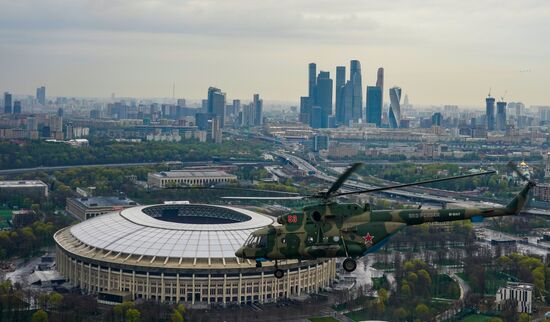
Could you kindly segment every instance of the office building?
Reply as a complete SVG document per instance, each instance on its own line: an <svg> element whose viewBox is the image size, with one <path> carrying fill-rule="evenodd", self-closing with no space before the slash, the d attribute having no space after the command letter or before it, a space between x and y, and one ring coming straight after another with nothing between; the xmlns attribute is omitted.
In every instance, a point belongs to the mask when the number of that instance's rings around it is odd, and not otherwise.
<svg viewBox="0 0 550 322"><path fill-rule="evenodd" d="M264 100L260 99L259 94L255 94L253 95L254 115L254 125L257 126L261 126L263 123L263 101Z"/></svg>
<svg viewBox="0 0 550 322"><path fill-rule="evenodd" d="M388 118L390 128L399 128L401 123L401 110L400 101L402 89L398 87L393 87L389 89L390 101L390 105L389 109Z"/></svg>
<svg viewBox="0 0 550 322"><path fill-rule="evenodd" d="M21 114L22 112L22 110L21 101L17 100L13 102L13 114Z"/></svg>
<svg viewBox="0 0 550 322"><path fill-rule="evenodd" d="M363 109L363 103L362 92L363 90L362 83L361 66L359 60L351 60L350 65L350 80L352 84L353 91L352 98L352 118L353 122L358 122L363 119L362 111Z"/></svg>
<svg viewBox="0 0 550 322"><path fill-rule="evenodd" d="M155 173L148 173L148 185L152 187L162 188L180 186L202 186L214 184L236 182L237 178L235 175L229 174L224 171L214 170L174 170L170 171L166 171Z"/></svg>
<svg viewBox="0 0 550 322"><path fill-rule="evenodd" d="M328 150L329 146L329 136L327 135L315 135L312 139L312 149L314 152L318 152L321 150Z"/></svg>
<svg viewBox="0 0 550 322"><path fill-rule="evenodd" d="M111 212L135 206L138 204L134 201L123 196L118 197L91 197L67 198L66 205L66 211L70 214L82 221L101 215Z"/></svg>
<svg viewBox="0 0 550 322"><path fill-rule="evenodd" d="M382 117L382 89L377 86L368 86L366 93L366 119L367 123L376 124L377 127L381 127Z"/></svg>
<svg viewBox="0 0 550 322"><path fill-rule="evenodd" d="M328 119L331 114L332 116L333 86L333 81L330 77L330 72L320 71L317 78L316 95L315 105L321 108L320 112L321 112L320 116L314 115L313 118L320 118L320 128L328 128ZM317 128L313 126L313 124L312 127Z"/></svg>
<svg viewBox="0 0 550 322"><path fill-rule="evenodd" d="M310 126L313 128L322 128L323 122L322 120L323 116L323 111L322 107L318 106L313 106L311 110L310 122Z"/></svg>
<svg viewBox="0 0 550 322"><path fill-rule="evenodd" d="M437 126L441 127L443 117L442 114L443 113L437 112L432 115L432 123L431 121L432 126Z"/></svg>
<svg viewBox="0 0 550 322"><path fill-rule="evenodd" d="M345 124L344 117L344 106L343 102L344 88L346 80L346 66L336 66L336 75L335 98L335 104L336 124Z"/></svg>
<svg viewBox="0 0 550 322"><path fill-rule="evenodd" d="M318 292L331 286L336 276L336 259L292 260L279 262L279 268L286 272L285 278L277 279L273 276L274 262L264 262L262 268L257 268L255 262L240 259L235 256L237 249L243 245L252 231L274 224L274 219L251 210L232 206L174 203L167 203L117 210L60 230L54 236L56 247L56 268L73 286L79 288L81 292L97 295L99 301L120 302L124 300L149 301L168 303L182 303L191 308L209 305L223 306L250 303L268 303Z"/></svg>
<svg viewBox="0 0 550 322"><path fill-rule="evenodd" d="M12 114L12 96L10 93L6 92L4 94L4 113L7 114Z"/></svg>
<svg viewBox="0 0 550 322"><path fill-rule="evenodd" d="M308 96L314 100L314 99L316 95L315 91L316 89L316 75L317 77L316 68L316 64L311 62L308 66Z"/></svg>
<svg viewBox="0 0 550 322"><path fill-rule="evenodd" d="M532 307L534 284L522 283L508 282L505 287L500 287L497 291L495 301L498 309L503 310L505 303L509 300L513 300L517 302L517 312L532 314Z"/></svg>
<svg viewBox="0 0 550 322"><path fill-rule="evenodd" d="M383 92L384 94L384 68L380 67L377 71L377 77L376 86L380 88L380 91L382 95L382 100L381 98L382 103L382 107L384 103Z"/></svg>
<svg viewBox="0 0 550 322"><path fill-rule="evenodd" d="M346 126L348 126L354 121L353 106L353 95L354 87L352 82L351 81L347 81L345 85L342 89L343 95L343 101L342 103L344 107L343 110L343 116L344 122L342 123Z"/></svg>
<svg viewBox="0 0 550 322"><path fill-rule="evenodd" d="M43 106L46 105L46 90L45 86L42 86L36 89L36 101Z"/></svg>
<svg viewBox="0 0 550 322"><path fill-rule="evenodd" d="M34 200L40 200L44 199L48 197L48 186L43 181L37 180L21 180L17 181L0 181L0 200L11 199L15 196L24 197L28 197Z"/></svg>
<svg viewBox="0 0 550 322"><path fill-rule="evenodd" d="M220 127L223 128L224 126L225 118L226 94L222 92L219 88L210 87L208 90L208 94L207 113L217 115L220 119Z"/></svg>
<svg viewBox="0 0 550 322"><path fill-rule="evenodd" d="M494 131L495 129L496 124L495 119L495 98L489 96L489 97L486 98L486 114L487 130L490 131Z"/></svg>
<svg viewBox="0 0 550 322"><path fill-rule="evenodd" d="M242 106L242 110L240 114L241 116L241 126L246 127L252 127L254 126L255 118L255 108L254 103L249 103L251 104L246 104Z"/></svg>
<svg viewBox="0 0 550 322"><path fill-rule="evenodd" d="M301 97L300 98L300 110L299 121L302 123L310 125L312 106L313 108L313 100L308 96L303 96Z"/></svg>
<svg viewBox="0 0 550 322"><path fill-rule="evenodd" d="M497 101L496 108L497 106L496 119L496 129L499 131L505 131L506 129L506 109L507 103L502 101L498 102Z"/></svg>

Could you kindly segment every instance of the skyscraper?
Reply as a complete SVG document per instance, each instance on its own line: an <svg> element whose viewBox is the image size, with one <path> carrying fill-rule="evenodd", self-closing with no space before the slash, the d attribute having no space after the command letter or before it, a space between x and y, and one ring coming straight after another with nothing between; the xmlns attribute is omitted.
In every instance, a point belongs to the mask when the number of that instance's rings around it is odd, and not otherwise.
<svg viewBox="0 0 550 322"><path fill-rule="evenodd" d="M496 121L496 129L499 131L505 131L506 129L506 109L507 103L503 101L499 101L496 105L497 106Z"/></svg>
<svg viewBox="0 0 550 322"><path fill-rule="evenodd" d="M401 109L400 102L401 92L401 88L397 87L393 87L389 89L390 101L390 105L389 110L388 117L390 128L399 128L401 120Z"/></svg>
<svg viewBox="0 0 550 322"><path fill-rule="evenodd" d="M310 63L308 67L309 75L309 92L308 96L314 100L315 99L316 79L316 64L314 63Z"/></svg>
<svg viewBox="0 0 550 322"><path fill-rule="evenodd" d="M224 127L225 121L226 93L222 93L220 89L212 87L209 87L208 92L208 99L207 110L208 114L212 114L217 115L220 119L218 123L221 129Z"/></svg>
<svg viewBox="0 0 550 322"><path fill-rule="evenodd" d="M45 86L42 86L36 89L36 99L38 103L42 105L46 105L46 90Z"/></svg>
<svg viewBox="0 0 550 322"><path fill-rule="evenodd" d="M354 122L358 122L359 120L363 118L362 111L363 106L362 101L362 85L361 66L359 60L350 60L350 80L352 83L353 90L352 109L352 117Z"/></svg>
<svg viewBox="0 0 550 322"><path fill-rule="evenodd" d="M384 68L380 67L377 72L377 77L376 86L380 88L381 89L381 93L384 93ZM383 102L383 94L382 96L382 104Z"/></svg>
<svg viewBox="0 0 550 322"><path fill-rule="evenodd" d="M321 116L314 115L315 118L320 117L320 128L328 128L328 118L332 113L333 85L333 81L330 77L330 72L320 71L318 75L317 80L315 106L319 106L321 109Z"/></svg>
<svg viewBox="0 0 550 322"><path fill-rule="evenodd" d="M312 99L308 96L303 96L301 97L300 98L300 114L299 118L300 122L306 124L310 125L311 115L311 111L313 104L313 103Z"/></svg>
<svg viewBox="0 0 550 322"><path fill-rule="evenodd" d="M366 117L367 123L371 123L376 124L377 127L381 127L382 107L382 91L380 87L376 86L368 86L366 93Z"/></svg>
<svg viewBox="0 0 550 322"><path fill-rule="evenodd" d="M432 115L432 126L441 126L443 117L442 114L443 113L437 112Z"/></svg>
<svg viewBox="0 0 550 322"><path fill-rule="evenodd" d="M349 80L342 89L343 95L343 103L342 101L343 107L343 122L346 126L350 126L350 122L354 121L353 114L353 83Z"/></svg>
<svg viewBox="0 0 550 322"><path fill-rule="evenodd" d="M11 114L12 112L12 96L10 93L6 92L4 94L4 113L7 114Z"/></svg>
<svg viewBox="0 0 550 322"><path fill-rule="evenodd" d="M346 66L336 66L336 79L335 96L336 122L339 124L345 124L344 117L344 106L343 102L344 88L346 80Z"/></svg>
<svg viewBox="0 0 550 322"><path fill-rule="evenodd" d="M263 102L264 101L259 98L259 94L255 94L253 95L254 115L254 125L257 126L261 126L263 123Z"/></svg>
<svg viewBox="0 0 550 322"><path fill-rule="evenodd" d="M490 131L494 131L495 129L495 98L489 96L489 97L486 98L486 112L487 130Z"/></svg>
<svg viewBox="0 0 550 322"><path fill-rule="evenodd" d="M13 102L13 114L21 114L22 110L21 103L21 101L17 100Z"/></svg>

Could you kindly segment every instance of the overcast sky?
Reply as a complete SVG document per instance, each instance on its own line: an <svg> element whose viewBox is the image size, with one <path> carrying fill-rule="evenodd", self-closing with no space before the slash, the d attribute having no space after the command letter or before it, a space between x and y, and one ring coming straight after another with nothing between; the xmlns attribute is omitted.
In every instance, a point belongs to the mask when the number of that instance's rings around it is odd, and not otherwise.
<svg viewBox="0 0 550 322"><path fill-rule="evenodd" d="M177 96L195 100L205 97L208 86L216 86L227 92L229 98L249 98L256 92L268 100L298 101L300 95L307 95L307 63L316 61L318 69L330 71L334 79L336 65L348 65L351 58L362 62L363 85L374 85L377 67L385 67L385 88L395 85L401 86L413 104L451 104L482 105L489 88L493 87L493 96L499 97L508 91L506 99L521 101L527 104L549 104L550 68L550 0L463 0L459 1L433 0L191 0L0 0L0 91L8 90L17 94L33 94L37 86L46 84L48 96L81 96L106 97L114 92L118 96L147 97L170 97L174 81Z"/></svg>

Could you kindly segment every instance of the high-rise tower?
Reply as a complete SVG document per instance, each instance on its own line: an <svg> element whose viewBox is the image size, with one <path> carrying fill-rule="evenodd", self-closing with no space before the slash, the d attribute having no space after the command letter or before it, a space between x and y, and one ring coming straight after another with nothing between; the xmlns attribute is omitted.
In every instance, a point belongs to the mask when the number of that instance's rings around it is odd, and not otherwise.
<svg viewBox="0 0 550 322"><path fill-rule="evenodd" d="M335 97L336 121L339 124L345 124L344 117L344 103L343 105L344 97L343 99L344 91L344 87L346 80L346 66L336 66L336 76Z"/></svg>
<svg viewBox="0 0 550 322"><path fill-rule="evenodd" d="M310 63L308 67L309 75L308 73L309 79L309 92L308 96L313 99L315 98L316 82L316 64L314 63Z"/></svg>
<svg viewBox="0 0 550 322"><path fill-rule="evenodd" d="M486 98L486 112L487 130L490 131L494 131L495 129L495 98L494 98L490 96Z"/></svg>
<svg viewBox="0 0 550 322"><path fill-rule="evenodd" d="M207 113L209 114L216 115L220 119L219 126L223 128L225 120L226 97L225 93L222 93L220 89L213 87L209 87L208 92Z"/></svg>
<svg viewBox="0 0 550 322"><path fill-rule="evenodd" d="M46 104L46 90L45 86L42 86L36 89L36 99L39 104L44 105Z"/></svg>
<svg viewBox="0 0 550 322"><path fill-rule="evenodd" d="M363 104L362 103L362 85L361 66L359 60L350 60L350 81L352 84L353 89L352 102L352 118L354 122L358 122L359 120L363 118L362 111Z"/></svg>
<svg viewBox="0 0 550 322"><path fill-rule="evenodd" d="M506 111L507 103L503 101L500 101L496 103L497 108L496 119L496 129L499 131L505 131L506 129Z"/></svg>
<svg viewBox="0 0 550 322"><path fill-rule="evenodd" d="M254 115L254 124L255 126L259 126L263 124L263 101L264 100L260 99L259 94L255 94L253 95Z"/></svg>
<svg viewBox="0 0 550 322"><path fill-rule="evenodd" d="M366 119L367 123L371 123L376 124L377 127L381 127L382 107L382 89L378 86L368 86L366 93Z"/></svg>
<svg viewBox="0 0 550 322"><path fill-rule="evenodd" d="M325 71L320 71L317 78L317 84L315 106L321 107L320 123L320 127L324 128L328 128L328 118L332 113L333 87L333 81L330 77L330 73Z"/></svg>
<svg viewBox="0 0 550 322"><path fill-rule="evenodd" d="M12 96L9 92L5 92L4 95L4 113L7 114L11 114L12 112Z"/></svg>
<svg viewBox="0 0 550 322"><path fill-rule="evenodd" d="M377 71L377 77L376 86L380 88L381 89L381 93L384 93L384 68L380 67ZM383 96L382 98L382 104L383 102Z"/></svg>
<svg viewBox="0 0 550 322"><path fill-rule="evenodd" d="M400 102L401 92L401 88L397 87L393 87L389 89L390 101L390 105L389 110L388 117L390 128L399 128L401 119L401 109Z"/></svg>

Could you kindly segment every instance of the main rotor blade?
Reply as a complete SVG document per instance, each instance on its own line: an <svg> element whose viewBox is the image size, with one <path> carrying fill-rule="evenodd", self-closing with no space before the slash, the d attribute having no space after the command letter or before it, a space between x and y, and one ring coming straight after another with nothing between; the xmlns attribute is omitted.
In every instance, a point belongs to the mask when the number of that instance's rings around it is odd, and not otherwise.
<svg viewBox="0 0 550 322"><path fill-rule="evenodd" d="M473 174L463 175L437 179L423 181L405 184L396 185L376 188L357 191L340 193L333 196L339 196L357 194L367 193L388 190L405 187L420 185L436 182L446 181L477 176L492 174L496 173L496 171L489 171Z"/></svg>
<svg viewBox="0 0 550 322"><path fill-rule="evenodd" d="M328 198L333 194L347 181L350 176L362 166L362 163L355 163L348 168L347 168L345 172L338 177L338 178L333 184L327 191L324 195Z"/></svg>
<svg viewBox="0 0 550 322"><path fill-rule="evenodd" d="M307 198L307 196L286 196L288 197L280 196L262 197L244 196L228 196L224 197L221 197L221 199L238 200L301 200Z"/></svg>

